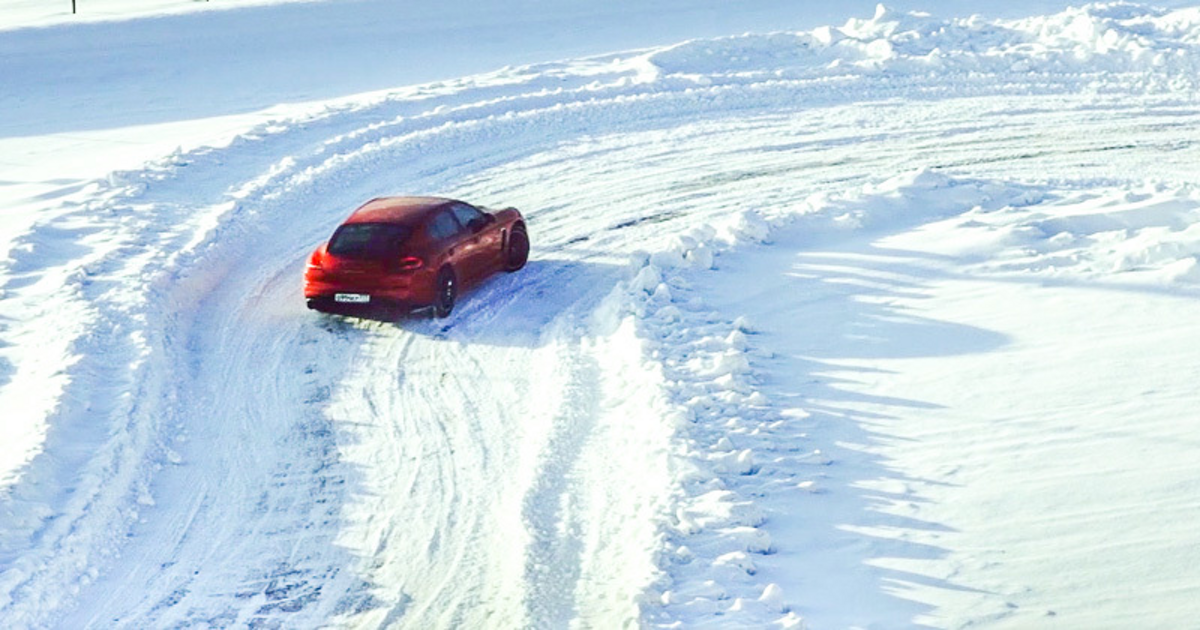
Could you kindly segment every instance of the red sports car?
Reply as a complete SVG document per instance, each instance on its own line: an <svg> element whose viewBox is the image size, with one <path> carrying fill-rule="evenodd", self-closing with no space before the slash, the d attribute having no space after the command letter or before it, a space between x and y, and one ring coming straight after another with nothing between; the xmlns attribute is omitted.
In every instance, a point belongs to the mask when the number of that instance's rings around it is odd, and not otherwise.
<svg viewBox="0 0 1200 630"><path fill-rule="evenodd" d="M452 312L460 285L477 282L500 270L513 272L525 266L529 251L528 233L521 213L513 207L491 213L463 201L433 197L390 197L373 199L354 211L325 244L313 251L304 275L304 293L309 309L350 314L369 308L414 310L431 306L435 317L445 317Z"/></svg>

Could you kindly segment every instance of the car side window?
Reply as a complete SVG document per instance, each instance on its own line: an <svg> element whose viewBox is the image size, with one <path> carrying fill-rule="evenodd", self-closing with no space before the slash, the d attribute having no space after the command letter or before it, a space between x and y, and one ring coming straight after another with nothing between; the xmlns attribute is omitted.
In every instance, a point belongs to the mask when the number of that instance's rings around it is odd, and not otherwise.
<svg viewBox="0 0 1200 630"><path fill-rule="evenodd" d="M472 229L482 221L484 216L482 212L476 208L462 203L451 206L453 211L460 224L467 229Z"/></svg>
<svg viewBox="0 0 1200 630"><path fill-rule="evenodd" d="M450 210L444 210L435 215L428 225L427 229L429 236L435 240L442 240L451 237L460 231L461 227L454 215Z"/></svg>

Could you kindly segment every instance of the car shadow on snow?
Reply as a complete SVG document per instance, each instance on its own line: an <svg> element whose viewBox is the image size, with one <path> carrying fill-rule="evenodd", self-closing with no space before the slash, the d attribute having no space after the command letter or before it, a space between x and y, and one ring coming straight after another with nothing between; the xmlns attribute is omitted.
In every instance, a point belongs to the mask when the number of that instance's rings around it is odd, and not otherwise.
<svg viewBox="0 0 1200 630"><path fill-rule="evenodd" d="M426 337L492 345L536 347L541 344L542 334L553 321L566 314L582 317L591 312L622 278L622 267L616 264L568 259L533 258L518 272L497 274L463 289L458 296L454 310L447 318L435 318L429 308L406 313L387 311L356 311L343 314L325 314L321 316L335 320L371 322L384 328L394 328Z"/></svg>

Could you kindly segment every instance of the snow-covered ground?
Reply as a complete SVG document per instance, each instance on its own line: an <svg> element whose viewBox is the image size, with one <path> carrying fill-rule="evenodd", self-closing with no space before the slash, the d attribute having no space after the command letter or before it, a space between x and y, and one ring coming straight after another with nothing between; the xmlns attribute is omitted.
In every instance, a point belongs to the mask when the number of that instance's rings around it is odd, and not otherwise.
<svg viewBox="0 0 1200 630"><path fill-rule="evenodd" d="M1022 2L987 11L952 2L800 8L781 2L586 2L460 3L308 2L192 3L79 0L82 18L31 0L4 0L0 15L0 581L0 627L499 627L1189 627L1200 614L1200 487L1196 484L1200 267L1200 8ZM297 286L305 255L365 198L432 192L524 210L535 248L528 267L469 292L449 320L364 321L307 312Z"/></svg>

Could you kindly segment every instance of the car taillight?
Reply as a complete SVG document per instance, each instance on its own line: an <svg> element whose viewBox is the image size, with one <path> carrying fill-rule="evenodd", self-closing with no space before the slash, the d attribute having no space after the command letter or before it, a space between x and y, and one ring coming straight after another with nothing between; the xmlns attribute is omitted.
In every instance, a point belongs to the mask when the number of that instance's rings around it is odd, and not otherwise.
<svg viewBox="0 0 1200 630"><path fill-rule="evenodd" d="M397 265L397 269L401 271L410 271L418 269L424 266L424 261L420 258L412 256L401 258Z"/></svg>
<svg viewBox="0 0 1200 630"><path fill-rule="evenodd" d="M322 268L321 263L321 252L319 248L318 250L314 251L309 260L307 266L310 269L314 269L319 270Z"/></svg>

